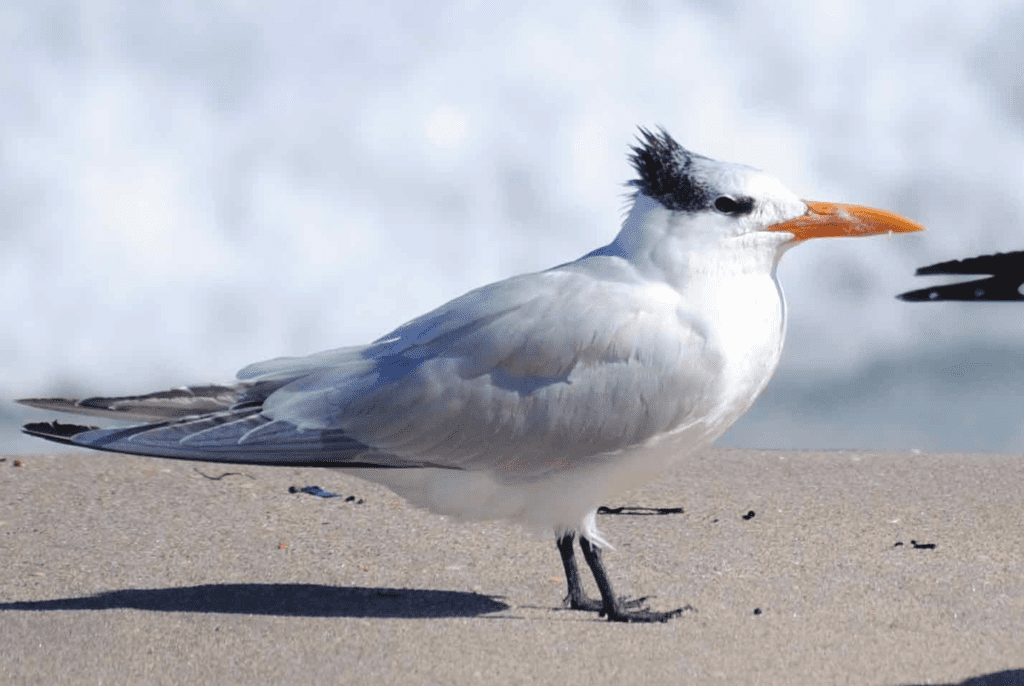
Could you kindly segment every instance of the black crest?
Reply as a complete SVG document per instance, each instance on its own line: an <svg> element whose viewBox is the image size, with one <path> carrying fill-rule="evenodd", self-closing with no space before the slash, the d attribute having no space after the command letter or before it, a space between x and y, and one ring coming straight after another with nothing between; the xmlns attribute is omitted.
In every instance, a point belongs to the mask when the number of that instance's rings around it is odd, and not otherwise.
<svg viewBox="0 0 1024 686"><path fill-rule="evenodd" d="M628 183L647 196L658 201L667 209L679 211L695 211L708 208L713 197L713 192L690 173L694 159L707 159L683 148L661 127L654 133L643 127L639 127L638 145L631 146L630 160L640 177Z"/></svg>

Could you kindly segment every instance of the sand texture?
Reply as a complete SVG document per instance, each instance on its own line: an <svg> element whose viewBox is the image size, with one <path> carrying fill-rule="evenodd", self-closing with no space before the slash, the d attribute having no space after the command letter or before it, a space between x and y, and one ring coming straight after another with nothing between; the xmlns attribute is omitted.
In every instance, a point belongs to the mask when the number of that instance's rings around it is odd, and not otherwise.
<svg viewBox="0 0 1024 686"><path fill-rule="evenodd" d="M653 608L693 607L667 625L612 625L589 613L563 610L564 574L552 539L531 537L505 523L459 523L413 509L387 490L328 470L238 467L94 453L6 458L0 464L0 645L0 683L77 684L81 683L780 684L1024 684L1024 456L715 450L687 460L662 479L606 505L683 509L683 513L602 515L598 525L615 547L605 558L620 593L653 595ZM343 497L325 499L288 489L316 484Z"/></svg>

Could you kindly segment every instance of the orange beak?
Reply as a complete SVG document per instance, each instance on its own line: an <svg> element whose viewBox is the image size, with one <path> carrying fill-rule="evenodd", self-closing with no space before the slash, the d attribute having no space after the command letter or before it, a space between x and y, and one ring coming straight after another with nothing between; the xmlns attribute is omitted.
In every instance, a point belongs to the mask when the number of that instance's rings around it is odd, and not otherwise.
<svg viewBox="0 0 1024 686"><path fill-rule="evenodd" d="M806 201L808 212L799 217L770 227L766 230L792 233L797 241L814 238L860 236L893 233L906 233L924 230L925 227L894 213L883 210L860 206L834 203Z"/></svg>

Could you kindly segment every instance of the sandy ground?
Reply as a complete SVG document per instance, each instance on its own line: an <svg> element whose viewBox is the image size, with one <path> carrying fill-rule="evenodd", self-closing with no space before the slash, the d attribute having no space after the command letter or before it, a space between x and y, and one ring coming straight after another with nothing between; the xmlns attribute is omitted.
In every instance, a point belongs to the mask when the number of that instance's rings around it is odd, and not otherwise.
<svg viewBox="0 0 1024 686"><path fill-rule="evenodd" d="M680 464L674 472L608 506L683 507L676 515L599 515L599 526L617 548L605 557L620 592L651 595L654 608L693 607L667 625L618 625L560 607L565 582L554 543L501 523L457 523L413 509L386 490L333 472L310 469L233 467L94 453L6 458L0 464L0 683L301 683L872 684L1024 684L1024 503L1024 456L715 450ZM343 495L329 500L288 490L313 484Z"/></svg>

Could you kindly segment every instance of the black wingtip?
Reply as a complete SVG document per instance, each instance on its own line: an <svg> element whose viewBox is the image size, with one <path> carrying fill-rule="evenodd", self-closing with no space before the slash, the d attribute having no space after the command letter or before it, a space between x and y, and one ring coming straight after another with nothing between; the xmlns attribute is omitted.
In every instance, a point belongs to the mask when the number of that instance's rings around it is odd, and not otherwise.
<svg viewBox="0 0 1024 686"><path fill-rule="evenodd" d="M947 261L923 267L916 270L915 275L919 276L941 274L970 274L999 276L1008 279L1019 278L1018 283L1024 282L1024 250L1005 253L997 253L956 260Z"/></svg>
<svg viewBox="0 0 1024 686"><path fill-rule="evenodd" d="M1024 282L1024 250L1007 253L999 253L943 262L919 268L915 271L916 276L939 275L989 275L989 278L910 291L896 296L900 300L911 302L936 302L940 301L993 302L1024 301L1021 286Z"/></svg>
<svg viewBox="0 0 1024 686"><path fill-rule="evenodd" d="M1008 281L994 277L990 278L911 291L896 296L898 299L910 302L935 302L948 301L971 302L1001 302L1024 301L1024 297L1019 290L1019 284L1016 280Z"/></svg>
<svg viewBox="0 0 1024 686"><path fill-rule="evenodd" d="M25 434L68 445L77 445L72 439L79 434L97 429L99 427L63 423L56 421L51 422L36 422L23 425L22 430Z"/></svg>
<svg viewBox="0 0 1024 686"><path fill-rule="evenodd" d="M896 299L907 302L926 302L941 299L937 289L930 288L905 292L896 296Z"/></svg>

